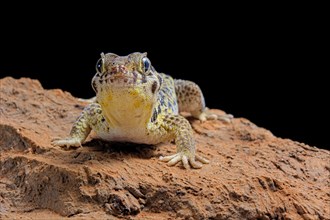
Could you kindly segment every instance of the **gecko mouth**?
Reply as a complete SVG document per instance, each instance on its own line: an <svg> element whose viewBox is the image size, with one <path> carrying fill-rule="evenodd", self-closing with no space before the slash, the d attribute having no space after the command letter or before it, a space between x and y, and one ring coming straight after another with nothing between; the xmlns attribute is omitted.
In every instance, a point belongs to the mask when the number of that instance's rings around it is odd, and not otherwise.
<svg viewBox="0 0 330 220"><path fill-rule="evenodd" d="M122 86L130 86L139 84L143 82L143 80L136 77L124 75L115 74L117 75L112 75L107 77L103 79L99 79L102 85L102 82L104 82L107 84L111 84L115 86L115 85Z"/></svg>
<svg viewBox="0 0 330 220"><path fill-rule="evenodd" d="M111 79L134 79L134 77L126 75L120 74L115 74L117 75L112 75L108 78Z"/></svg>
<svg viewBox="0 0 330 220"><path fill-rule="evenodd" d="M113 84L123 85L128 84L126 85L138 84L142 84L147 82L146 76L141 74L133 73L129 74L125 73L117 73L115 74L107 74L102 77L100 77L99 81L105 81L106 83Z"/></svg>

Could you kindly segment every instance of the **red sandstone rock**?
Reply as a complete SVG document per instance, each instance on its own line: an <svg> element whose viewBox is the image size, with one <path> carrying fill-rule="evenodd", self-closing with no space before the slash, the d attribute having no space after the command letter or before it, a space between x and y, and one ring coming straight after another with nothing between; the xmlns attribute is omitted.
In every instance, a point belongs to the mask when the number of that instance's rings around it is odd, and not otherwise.
<svg viewBox="0 0 330 220"><path fill-rule="evenodd" d="M199 154L210 159L211 163L198 170L185 170L179 165L171 168L157 159L161 155L167 155L175 153L175 146L171 144L163 144L156 146L104 142L99 140L91 139L81 148L74 150L64 150L50 144L51 138L67 136L74 121L86 104L67 93L60 90L44 90L38 81L24 78L18 80L8 77L0 80L0 219L45 219L69 217L73 219L113 219L118 218L141 219L330 219L330 152L290 140L275 137L268 131L255 125L246 119L236 117L230 125L219 121L209 121L202 123L190 118L194 130ZM222 113L219 109L214 112Z"/></svg>

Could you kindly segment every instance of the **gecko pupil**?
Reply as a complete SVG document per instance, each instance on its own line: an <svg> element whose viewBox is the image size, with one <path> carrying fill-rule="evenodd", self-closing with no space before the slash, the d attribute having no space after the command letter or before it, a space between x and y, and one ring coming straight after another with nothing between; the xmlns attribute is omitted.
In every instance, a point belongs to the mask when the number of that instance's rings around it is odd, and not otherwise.
<svg viewBox="0 0 330 220"><path fill-rule="evenodd" d="M148 58L146 57L145 56L142 60L144 67L144 72L147 72L150 68L150 62Z"/></svg>

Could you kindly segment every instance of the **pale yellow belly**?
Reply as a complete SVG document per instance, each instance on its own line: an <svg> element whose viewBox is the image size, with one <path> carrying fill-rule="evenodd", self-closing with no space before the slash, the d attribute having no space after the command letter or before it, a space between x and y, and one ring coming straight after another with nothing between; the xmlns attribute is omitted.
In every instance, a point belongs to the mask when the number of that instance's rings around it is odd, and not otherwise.
<svg viewBox="0 0 330 220"><path fill-rule="evenodd" d="M163 142L158 137L148 134L146 129L137 129L139 128L131 129L126 129L117 128L107 131L96 131L96 133L101 139L109 141L130 142L134 143L153 144L157 144L161 142Z"/></svg>

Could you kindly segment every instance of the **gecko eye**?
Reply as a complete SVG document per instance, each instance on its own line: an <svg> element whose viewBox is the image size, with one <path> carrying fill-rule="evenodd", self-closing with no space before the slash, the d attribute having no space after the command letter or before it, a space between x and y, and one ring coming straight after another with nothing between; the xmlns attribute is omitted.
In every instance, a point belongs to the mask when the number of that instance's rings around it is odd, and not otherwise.
<svg viewBox="0 0 330 220"><path fill-rule="evenodd" d="M151 65L150 60L146 57L145 56L142 60L143 64L144 72L145 73L149 71Z"/></svg>
<svg viewBox="0 0 330 220"><path fill-rule="evenodd" d="M100 73L104 72L103 71L103 59L101 58L97 61L96 66L96 71Z"/></svg>

